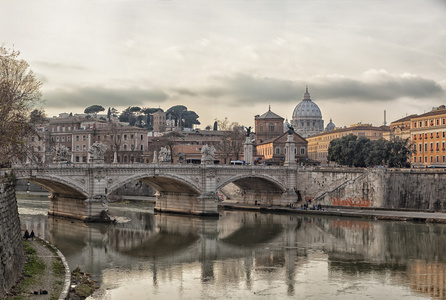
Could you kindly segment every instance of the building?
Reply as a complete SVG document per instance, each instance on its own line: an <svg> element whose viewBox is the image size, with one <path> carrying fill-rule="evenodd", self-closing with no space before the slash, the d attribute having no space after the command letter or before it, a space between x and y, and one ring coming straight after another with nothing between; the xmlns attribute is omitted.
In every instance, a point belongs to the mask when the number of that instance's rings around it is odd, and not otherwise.
<svg viewBox="0 0 446 300"><path fill-rule="evenodd" d="M258 145L266 141L270 140L279 136L284 132L284 118L278 115L271 111L271 107L270 105L268 111L261 115L255 115L255 143Z"/></svg>
<svg viewBox="0 0 446 300"><path fill-rule="evenodd" d="M399 139L403 140L407 139L411 140L411 119L416 117L417 115L416 114L412 114L412 115L402 118L393 122L391 122L389 131L383 133L383 138L387 140L391 141Z"/></svg>
<svg viewBox="0 0 446 300"><path fill-rule="evenodd" d="M414 152L412 156L412 164L416 167L422 167L437 166L446 167L446 107L443 105L433 109L430 112L415 116L410 119L411 129L410 127L411 135L411 140Z"/></svg>
<svg viewBox="0 0 446 300"><path fill-rule="evenodd" d="M376 127L369 124L363 124L359 123L351 126L328 131L306 138L308 142L308 156L310 159L319 161L322 164L328 164L327 158L330 141L351 134L355 135L359 137L365 137L371 140L377 140L384 137L382 136L391 129L387 126Z"/></svg>
<svg viewBox="0 0 446 300"><path fill-rule="evenodd" d="M264 164L280 165L284 162L286 153L285 144L287 140L288 132L284 132L279 136L270 140L261 143L256 146L257 151L257 155L261 160ZM308 142L294 131L293 135L293 139L296 144L295 153L294 153L297 164L307 164L307 146Z"/></svg>
<svg viewBox="0 0 446 300"><path fill-rule="evenodd" d="M303 137L306 138L310 136L318 134L324 131L324 121L320 110L317 104L312 101L307 87L302 100L294 109L291 121L291 125L298 134Z"/></svg>
<svg viewBox="0 0 446 300"><path fill-rule="evenodd" d="M165 132L166 130L166 114L164 111L160 110L159 110L153 113L153 131L156 132Z"/></svg>

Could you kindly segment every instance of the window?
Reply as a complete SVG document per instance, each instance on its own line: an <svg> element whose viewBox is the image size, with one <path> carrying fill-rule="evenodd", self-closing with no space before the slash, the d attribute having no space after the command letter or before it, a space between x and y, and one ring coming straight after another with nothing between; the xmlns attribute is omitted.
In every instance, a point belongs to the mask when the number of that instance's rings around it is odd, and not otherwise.
<svg viewBox="0 0 446 300"><path fill-rule="evenodd" d="M134 139L134 135L132 134L131 133L130 139Z"/></svg>
<svg viewBox="0 0 446 300"><path fill-rule="evenodd" d="M425 144L424 151L426 152L428 151L427 147L428 149L428 146L426 142Z"/></svg>
<svg viewBox="0 0 446 300"><path fill-rule="evenodd" d="M127 144L124 144L123 148L125 152L127 149Z"/></svg>
<svg viewBox="0 0 446 300"><path fill-rule="evenodd" d="M442 159L443 164L445 162L446 162L445 160L446 158L443 154Z"/></svg>
<svg viewBox="0 0 446 300"><path fill-rule="evenodd" d="M306 148L302 147L300 149L300 154L303 155L305 154L305 149Z"/></svg>
<svg viewBox="0 0 446 300"><path fill-rule="evenodd" d="M71 142L71 136L68 136L67 138L67 142Z"/></svg>
<svg viewBox="0 0 446 300"><path fill-rule="evenodd" d="M420 143L419 146L419 152L422 152L422 143Z"/></svg>
<svg viewBox="0 0 446 300"><path fill-rule="evenodd" d="M80 160L79 156L76 156L75 161L77 162L81 161Z"/></svg>
<svg viewBox="0 0 446 300"><path fill-rule="evenodd" d="M269 132L274 132L274 125L273 124L269 124Z"/></svg>
<svg viewBox="0 0 446 300"><path fill-rule="evenodd" d="M418 162L417 161L417 158L415 156L414 158L414 163Z"/></svg>
<svg viewBox="0 0 446 300"><path fill-rule="evenodd" d="M439 156L436 156L436 161L438 164L439 160Z"/></svg>
<svg viewBox="0 0 446 300"><path fill-rule="evenodd" d="M59 142L59 137L56 137L56 142Z"/></svg>
<svg viewBox="0 0 446 300"><path fill-rule="evenodd" d="M127 135L125 133L124 137L124 140L127 140Z"/></svg>
<svg viewBox="0 0 446 300"><path fill-rule="evenodd" d="M82 156L82 162L85 162L83 163L87 162L87 157L86 156Z"/></svg>
<svg viewBox="0 0 446 300"><path fill-rule="evenodd" d="M85 150L86 152L86 145L84 145L82 147L84 152Z"/></svg>
<svg viewBox="0 0 446 300"><path fill-rule="evenodd" d="M85 141L86 141L86 135L83 135L82 140Z"/></svg>
<svg viewBox="0 0 446 300"><path fill-rule="evenodd" d="M140 135L140 140L143 140L143 135Z"/></svg>
<svg viewBox="0 0 446 300"><path fill-rule="evenodd" d="M78 145L76 145L76 151L79 151L80 150L80 146Z"/></svg>
<svg viewBox="0 0 446 300"><path fill-rule="evenodd" d="M76 141L79 141L79 136L77 134L76 138Z"/></svg>
<svg viewBox="0 0 446 300"><path fill-rule="evenodd" d="M65 142L65 137L64 136L61 138L62 142Z"/></svg>
<svg viewBox="0 0 446 300"><path fill-rule="evenodd" d="M61 131L60 130L60 126L58 124L57 128L57 132Z"/></svg>
<svg viewBox="0 0 446 300"><path fill-rule="evenodd" d="M71 125L68 126L68 131L71 131Z"/></svg>
<svg viewBox="0 0 446 300"><path fill-rule="evenodd" d="M425 156L424 162L427 163L427 156Z"/></svg>
<svg viewBox="0 0 446 300"><path fill-rule="evenodd" d="M62 129L63 132L65 132L65 126L63 126Z"/></svg>
<svg viewBox="0 0 446 300"><path fill-rule="evenodd" d="M143 145L140 145L140 150L143 151L144 149L143 150Z"/></svg>
<svg viewBox="0 0 446 300"><path fill-rule="evenodd" d="M433 160L433 156L430 156L430 161L432 164Z"/></svg>
<svg viewBox="0 0 446 300"><path fill-rule="evenodd" d="M280 148L278 147L276 147L275 152L276 155L279 155L280 153Z"/></svg>
<svg viewBox="0 0 446 300"><path fill-rule="evenodd" d="M259 132L262 133L263 131L263 126L261 123L259 127Z"/></svg>

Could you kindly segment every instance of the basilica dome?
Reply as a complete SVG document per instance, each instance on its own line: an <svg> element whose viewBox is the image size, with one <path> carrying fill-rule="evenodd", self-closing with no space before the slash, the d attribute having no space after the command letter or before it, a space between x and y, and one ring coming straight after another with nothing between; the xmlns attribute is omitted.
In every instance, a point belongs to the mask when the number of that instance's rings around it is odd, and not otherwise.
<svg viewBox="0 0 446 300"><path fill-rule="evenodd" d="M322 114L317 104L312 101L307 87L305 91L304 96L301 102L297 104L294 110L292 115L291 124L294 128L298 134L305 138L319 133L324 131L324 122L322 118Z"/></svg>
<svg viewBox="0 0 446 300"><path fill-rule="evenodd" d="M318 105L311 100L310 95L308 91L307 87L305 92L303 100L296 106L293 112L292 118L295 119L305 118L305 119L309 118L313 118L322 119L322 115Z"/></svg>

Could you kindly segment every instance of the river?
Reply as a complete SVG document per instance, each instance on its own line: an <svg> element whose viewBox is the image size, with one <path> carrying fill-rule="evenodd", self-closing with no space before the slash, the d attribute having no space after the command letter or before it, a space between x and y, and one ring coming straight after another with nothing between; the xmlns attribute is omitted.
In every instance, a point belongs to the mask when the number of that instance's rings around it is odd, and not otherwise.
<svg viewBox="0 0 446 300"><path fill-rule="evenodd" d="M22 229L34 230L36 234L56 245L66 257L71 269L77 266L89 273L100 283L100 288L90 299L320 299L446 299L446 225L403 222L378 221L332 217L233 211L221 211L220 218L204 218L154 213L152 204L110 204L110 213L118 217L118 224L93 224L47 216L50 201L46 198L17 195Z"/></svg>

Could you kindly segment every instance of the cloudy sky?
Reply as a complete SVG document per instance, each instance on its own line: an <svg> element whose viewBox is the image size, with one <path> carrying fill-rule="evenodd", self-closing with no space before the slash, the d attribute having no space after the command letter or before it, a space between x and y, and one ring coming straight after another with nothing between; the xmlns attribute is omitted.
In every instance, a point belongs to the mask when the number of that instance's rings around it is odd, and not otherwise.
<svg viewBox="0 0 446 300"><path fill-rule="evenodd" d="M275 113L290 120L294 107L300 102L307 84L313 100L320 106L326 125L331 117L338 127L360 122L382 125L385 109L388 123L412 113L422 113L446 102L446 0L239 0L131 0L83 1L43 0L35 1L1 0L0 19L0 43L21 51L21 58L27 60L43 84L46 113L51 116L64 112L82 113L86 107L96 104L121 110L129 106L168 108L181 103L199 114L203 128L218 119L227 118L252 127L255 115L267 112L269 104Z"/></svg>

